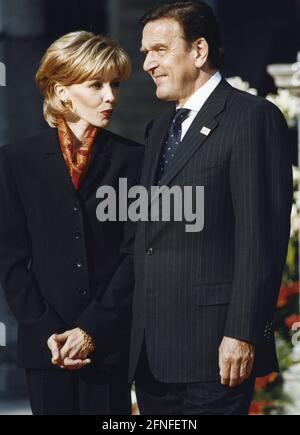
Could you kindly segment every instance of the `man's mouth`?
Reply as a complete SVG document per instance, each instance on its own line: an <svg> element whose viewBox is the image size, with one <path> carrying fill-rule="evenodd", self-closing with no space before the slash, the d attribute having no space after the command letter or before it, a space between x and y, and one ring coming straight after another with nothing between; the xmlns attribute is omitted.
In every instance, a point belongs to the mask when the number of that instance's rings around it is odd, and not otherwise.
<svg viewBox="0 0 300 435"><path fill-rule="evenodd" d="M162 79L168 76L166 75L161 74L159 75L153 76L154 81L157 82L158 82Z"/></svg>

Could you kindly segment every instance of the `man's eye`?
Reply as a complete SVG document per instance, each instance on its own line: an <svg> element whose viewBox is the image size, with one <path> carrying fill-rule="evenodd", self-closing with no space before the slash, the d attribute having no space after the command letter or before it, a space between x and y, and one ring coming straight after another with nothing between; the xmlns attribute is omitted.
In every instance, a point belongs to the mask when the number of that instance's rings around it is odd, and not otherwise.
<svg viewBox="0 0 300 435"><path fill-rule="evenodd" d="M166 48L159 48L158 50L159 54L164 54L166 50L164 49Z"/></svg>

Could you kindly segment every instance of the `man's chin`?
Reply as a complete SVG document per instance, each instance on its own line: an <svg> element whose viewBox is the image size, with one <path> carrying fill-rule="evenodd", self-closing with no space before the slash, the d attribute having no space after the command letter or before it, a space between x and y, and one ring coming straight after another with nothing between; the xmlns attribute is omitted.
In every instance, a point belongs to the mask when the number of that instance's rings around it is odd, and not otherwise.
<svg viewBox="0 0 300 435"><path fill-rule="evenodd" d="M162 90L162 89L157 88L156 93L156 97L159 99L167 101L172 101L172 100L167 92Z"/></svg>

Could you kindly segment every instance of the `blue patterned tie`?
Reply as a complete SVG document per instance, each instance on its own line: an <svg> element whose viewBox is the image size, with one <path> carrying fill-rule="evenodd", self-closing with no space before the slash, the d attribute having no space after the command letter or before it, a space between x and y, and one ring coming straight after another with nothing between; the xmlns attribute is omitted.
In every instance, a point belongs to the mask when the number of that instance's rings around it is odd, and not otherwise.
<svg viewBox="0 0 300 435"><path fill-rule="evenodd" d="M179 145L181 138L182 129L182 125L183 121L187 118L190 111L189 109L177 109L176 112L168 131L166 138L165 144L160 158L159 165L157 169L156 178L156 184L160 184L160 181L169 163L173 158L175 154L177 146Z"/></svg>

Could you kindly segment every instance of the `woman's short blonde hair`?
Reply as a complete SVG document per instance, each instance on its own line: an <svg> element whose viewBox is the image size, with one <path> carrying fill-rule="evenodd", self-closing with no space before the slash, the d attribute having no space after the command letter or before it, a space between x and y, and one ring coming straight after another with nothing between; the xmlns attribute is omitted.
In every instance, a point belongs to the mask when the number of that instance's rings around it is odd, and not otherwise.
<svg viewBox="0 0 300 435"><path fill-rule="evenodd" d="M47 50L40 63L36 76L36 83L44 98L43 112L47 123L52 127L57 127L58 119L66 114L69 110L57 96L54 89L56 84L67 86L75 84L83 83L84 81L96 79L102 81L110 81L116 77L121 80L125 80L129 78L131 71L131 63L129 58L125 51L110 39L85 31L77 31L65 35L56 40Z"/></svg>

